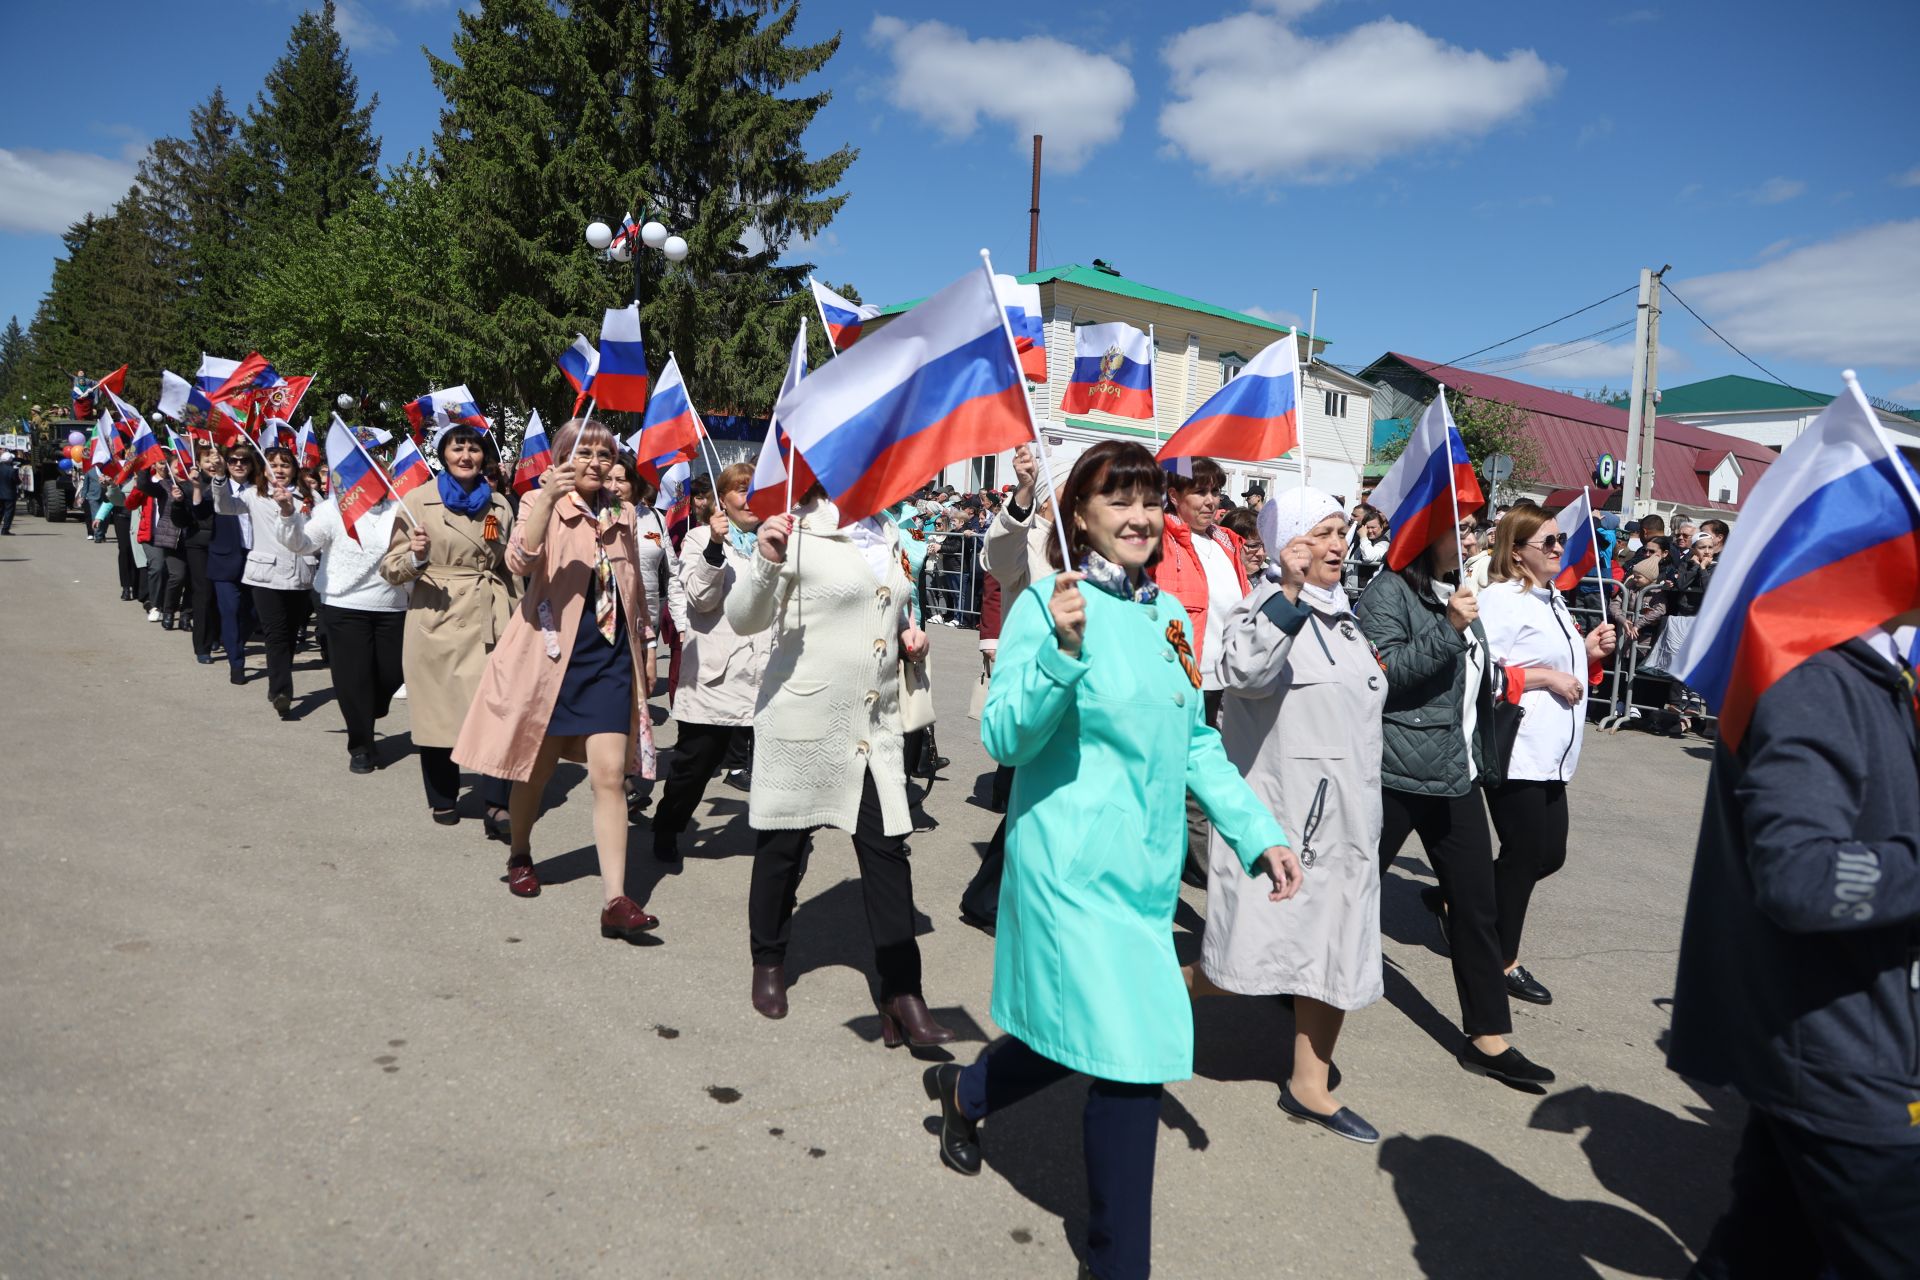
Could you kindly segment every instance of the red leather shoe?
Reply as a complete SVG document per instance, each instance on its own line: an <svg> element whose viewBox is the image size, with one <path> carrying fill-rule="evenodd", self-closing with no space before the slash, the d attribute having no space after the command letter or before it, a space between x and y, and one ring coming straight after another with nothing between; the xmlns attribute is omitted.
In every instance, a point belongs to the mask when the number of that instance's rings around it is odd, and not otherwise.
<svg viewBox="0 0 1920 1280"><path fill-rule="evenodd" d="M600 926L603 937L633 940L642 934L658 927L658 919L645 911L630 898L622 895L606 903L600 917Z"/></svg>
<svg viewBox="0 0 1920 1280"><path fill-rule="evenodd" d="M950 1043L956 1038L956 1033L934 1020L922 997L903 993L880 1005L883 1045L890 1050L904 1043L916 1048L929 1047Z"/></svg>
<svg viewBox="0 0 1920 1280"><path fill-rule="evenodd" d="M530 855L519 855L510 858L507 867L507 885L510 891L517 896L526 897L538 896L542 886L534 871Z"/></svg>

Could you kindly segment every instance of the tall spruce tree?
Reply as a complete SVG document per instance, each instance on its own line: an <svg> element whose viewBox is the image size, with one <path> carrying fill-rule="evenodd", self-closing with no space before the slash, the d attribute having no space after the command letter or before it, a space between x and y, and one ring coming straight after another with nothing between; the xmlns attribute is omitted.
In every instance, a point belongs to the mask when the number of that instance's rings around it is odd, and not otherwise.
<svg viewBox="0 0 1920 1280"><path fill-rule="evenodd" d="M252 205L249 216L259 241L312 232L376 185L381 142L371 131L378 94L361 106L358 83L336 28L335 0L325 0L319 11L304 12L294 24L285 53L267 74L265 84L243 127L242 135L251 166Z"/></svg>
<svg viewBox="0 0 1920 1280"><path fill-rule="evenodd" d="M674 350L696 402L705 412L765 411L777 390L791 334L808 307L797 291L808 266L778 261L789 243L822 233L847 197L833 193L857 154L848 147L811 159L800 140L829 95L784 96L788 88L824 67L840 41L791 45L798 5L767 0L578 0L559 12L549 0L483 0L477 12L463 12L451 59L429 58L446 102L438 138L440 175L457 222L470 236L462 262L469 288L459 321L489 357L482 368L465 371L490 392L522 405L564 394L550 357L575 329L595 332L601 310L631 297L634 264L604 264L583 244L583 228L592 218L657 217L687 239L691 254L677 267L652 250L639 254L644 328L654 369Z"/></svg>
<svg viewBox="0 0 1920 1280"><path fill-rule="evenodd" d="M137 186L106 217L87 216L62 235L67 257L55 262L52 281L32 327L27 391L36 399L63 402L74 370L84 369L94 378L127 363L126 397L135 405L151 408L158 394L158 372L175 345L173 312L166 303L172 289L164 256L157 251L151 211Z"/></svg>
<svg viewBox="0 0 1920 1280"><path fill-rule="evenodd" d="M245 231L248 202L247 161L236 138L240 124L219 87L191 111L187 137L159 139L141 181L162 211L160 230L173 241L180 291L177 361L195 366L201 352L236 358L249 347L243 299L252 274L245 258Z"/></svg>
<svg viewBox="0 0 1920 1280"><path fill-rule="evenodd" d="M30 342L16 316L10 316L4 330L0 330L0 420L10 423L15 419L25 417L27 406L21 398L29 395L26 376L30 354Z"/></svg>

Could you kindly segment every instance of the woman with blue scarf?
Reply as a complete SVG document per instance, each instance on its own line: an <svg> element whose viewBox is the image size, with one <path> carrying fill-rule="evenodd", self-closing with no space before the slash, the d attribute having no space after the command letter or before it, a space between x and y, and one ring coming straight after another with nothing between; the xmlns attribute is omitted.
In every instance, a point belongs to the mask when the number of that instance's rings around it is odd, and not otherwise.
<svg viewBox="0 0 1920 1280"><path fill-rule="evenodd" d="M504 632L520 594L518 579L507 571L506 550L514 519L508 501L483 478L489 445L473 427L457 425L442 430L433 442L442 467L435 484L418 486L402 500L413 519L395 521L392 540L379 568L382 577L396 586L411 584L403 657L413 744L418 750L426 796L435 823L456 824L460 774L451 752L497 641ZM506 840L510 783L483 776L480 787L488 836Z"/></svg>
<svg viewBox="0 0 1920 1280"><path fill-rule="evenodd" d="M1149 1274L1154 1158L1163 1084L1192 1076L1194 1020L1171 937L1187 841L1185 798L1190 789L1244 874L1269 880L1268 897L1281 902L1299 890L1302 872L1279 825L1234 767L1203 713L1202 680L1185 607L1158 589L1149 573L1160 557L1164 519L1161 471L1152 454L1135 442L1103 441L1083 455L1061 493L1075 569L1035 581L1018 595L1005 625L982 723L983 744L996 761L1016 767L1007 816L1006 853L997 924L992 1017L1009 1035L972 1064L929 1067L923 1084L942 1109L939 1156L951 1169L971 1176L981 1169L978 1123L1075 1071L1093 1078L1082 1122L1090 1207L1083 1275L1136 1280Z"/></svg>

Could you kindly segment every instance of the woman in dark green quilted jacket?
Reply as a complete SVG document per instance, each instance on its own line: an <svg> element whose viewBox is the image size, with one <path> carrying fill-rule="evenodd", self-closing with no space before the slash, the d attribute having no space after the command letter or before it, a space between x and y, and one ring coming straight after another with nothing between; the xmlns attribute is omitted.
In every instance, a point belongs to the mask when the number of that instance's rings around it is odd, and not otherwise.
<svg viewBox="0 0 1920 1280"><path fill-rule="evenodd" d="M1382 766L1383 822L1380 849L1382 879L1408 835L1417 831L1440 884L1437 893L1422 893L1446 936L1466 1038L1457 1055L1464 1069L1513 1083L1543 1085L1555 1079L1551 1071L1530 1061L1505 1040L1512 1029L1507 976L1496 929L1501 885L1478 784L1498 782L1492 739L1493 703L1505 681L1489 653L1473 587L1457 585L1462 543L1444 535L1402 569L1381 572L1360 596L1355 611L1387 674ZM1462 542L1473 537L1470 522L1461 522Z"/></svg>

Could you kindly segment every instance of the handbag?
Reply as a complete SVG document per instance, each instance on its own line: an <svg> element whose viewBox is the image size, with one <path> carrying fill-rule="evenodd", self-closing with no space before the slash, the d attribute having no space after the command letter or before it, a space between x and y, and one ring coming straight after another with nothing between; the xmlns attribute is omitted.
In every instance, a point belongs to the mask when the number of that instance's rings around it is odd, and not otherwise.
<svg viewBox="0 0 1920 1280"><path fill-rule="evenodd" d="M990 684L988 675L984 672L979 676L970 697L968 712L969 719L982 720Z"/></svg>
<svg viewBox="0 0 1920 1280"><path fill-rule="evenodd" d="M1489 741L1492 759L1487 761L1490 785L1497 785L1505 781L1525 711L1524 707L1510 701L1504 696L1495 696L1492 701L1492 720ZM1506 678L1506 667L1500 666L1502 687ZM1494 664L1489 663L1489 682Z"/></svg>
<svg viewBox="0 0 1920 1280"><path fill-rule="evenodd" d="M932 725L936 718L930 683L924 661L918 662L903 658L900 662L899 683L899 706L902 731L909 733Z"/></svg>

